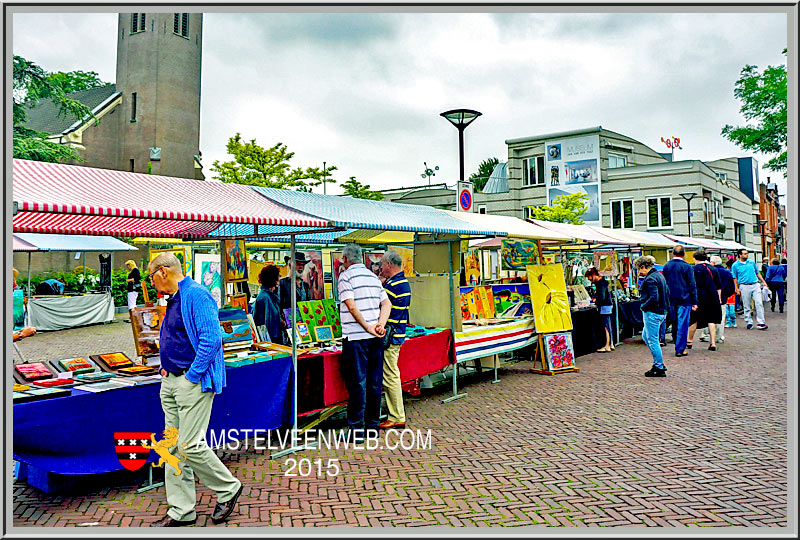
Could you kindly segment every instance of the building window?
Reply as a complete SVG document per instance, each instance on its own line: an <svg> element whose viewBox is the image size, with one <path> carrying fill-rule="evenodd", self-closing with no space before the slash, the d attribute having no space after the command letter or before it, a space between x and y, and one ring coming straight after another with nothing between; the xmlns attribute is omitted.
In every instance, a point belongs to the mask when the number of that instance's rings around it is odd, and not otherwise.
<svg viewBox="0 0 800 540"><path fill-rule="evenodd" d="M130 121L132 122L136 122L137 106L137 94L138 93L134 92L131 95L131 114Z"/></svg>
<svg viewBox="0 0 800 540"><path fill-rule="evenodd" d="M611 222L612 228L621 229L633 229L634 227L633 200L616 200L611 202Z"/></svg>
<svg viewBox="0 0 800 540"><path fill-rule="evenodd" d="M539 170L541 166L542 158L531 157L522 159L523 187L544 184L542 171Z"/></svg>
<svg viewBox="0 0 800 540"><path fill-rule="evenodd" d="M476 206L479 214L486 214L486 205L484 204L480 204Z"/></svg>
<svg viewBox="0 0 800 540"><path fill-rule="evenodd" d="M706 229L710 229L712 225L711 206L711 202L709 198L703 197L703 204L704 224Z"/></svg>
<svg viewBox="0 0 800 540"><path fill-rule="evenodd" d="M743 245L745 244L744 239L745 233L745 229L744 224L740 223L734 223L734 238L735 242Z"/></svg>
<svg viewBox="0 0 800 540"><path fill-rule="evenodd" d="M717 178L723 182L726 182L727 180L727 173L724 173L719 172L715 173Z"/></svg>
<svg viewBox="0 0 800 540"><path fill-rule="evenodd" d="M175 13L173 20L173 32L178 35L188 38L189 30L189 13Z"/></svg>
<svg viewBox="0 0 800 540"><path fill-rule="evenodd" d="M523 215L524 219L534 219L534 211L533 213L534 206L526 206L523 211Z"/></svg>
<svg viewBox="0 0 800 540"><path fill-rule="evenodd" d="M672 227L671 203L671 197L655 197L647 199L648 211L648 228L668 228Z"/></svg>
<svg viewBox="0 0 800 540"><path fill-rule="evenodd" d="M131 34L145 31L146 13L131 13Z"/></svg>
<svg viewBox="0 0 800 540"><path fill-rule="evenodd" d="M622 168L627 166L627 161L625 156L621 156L612 154L609 154L608 158L609 162L608 169L617 168Z"/></svg>
<svg viewBox="0 0 800 540"><path fill-rule="evenodd" d="M716 225L716 232L724 234L726 228L725 225L723 210L723 204L717 200L713 200L714 212L714 222Z"/></svg>
<svg viewBox="0 0 800 540"><path fill-rule="evenodd" d="M130 172L135 172L134 170L135 166L135 162L134 159L130 159Z"/></svg>
<svg viewBox="0 0 800 540"><path fill-rule="evenodd" d="M760 231L758 221L758 216L754 216L754 222L755 220L753 227L753 232L755 235L759 235L760 233Z"/></svg>

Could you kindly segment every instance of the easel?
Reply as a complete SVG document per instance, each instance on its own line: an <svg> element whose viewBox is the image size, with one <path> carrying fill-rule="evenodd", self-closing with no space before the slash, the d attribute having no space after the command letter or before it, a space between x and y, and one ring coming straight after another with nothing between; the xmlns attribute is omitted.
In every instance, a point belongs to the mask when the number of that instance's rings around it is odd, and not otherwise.
<svg viewBox="0 0 800 540"><path fill-rule="evenodd" d="M533 373L552 376L563 373L580 372L580 368L574 366L569 368L561 369L553 371L554 370L548 370L545 357L544 346L544 335L540 333L537 337L537 349L533 361L533 367L529 371ZM537 359L538 358L542 369L535 369Z"/></svg>

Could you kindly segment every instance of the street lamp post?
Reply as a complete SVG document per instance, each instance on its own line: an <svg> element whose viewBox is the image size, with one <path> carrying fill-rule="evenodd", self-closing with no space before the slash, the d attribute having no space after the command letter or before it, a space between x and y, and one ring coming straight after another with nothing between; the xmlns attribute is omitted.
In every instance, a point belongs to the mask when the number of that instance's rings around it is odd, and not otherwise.
<svg viewBox="0 0 800 540"><path fill-rule="evenodd" d="M686 200L687 204L687 224L689 233L688 236L692 238L692 233L691 206L690 208L691 201L696 195L696 193L681 193L680 196Z"/></svg>
<svg viewBox="0 0 800 540"><path fill-rule="evenodd" d="M765 240L766 240L765 235L765 226L768 220L763 219L759 219L758 222L760 231L761 239L762 254L762 258L768 256L768 252Z"/></svg>
<svg viewBox="0 0 800 540"><path fill-rule="evenodd" d="M483 113L477 111L468 109L453 109L439 114L448 120L458 129L459 137L459 146L460 180L464 181L464 146L463 133L466 127Z"/></svg>
<svg viewBox="0 0 800 540"><path fill-rule="evenodd" d="M325 195L326 193L326 163L327 162L323 161L323 189Z"/></svg>

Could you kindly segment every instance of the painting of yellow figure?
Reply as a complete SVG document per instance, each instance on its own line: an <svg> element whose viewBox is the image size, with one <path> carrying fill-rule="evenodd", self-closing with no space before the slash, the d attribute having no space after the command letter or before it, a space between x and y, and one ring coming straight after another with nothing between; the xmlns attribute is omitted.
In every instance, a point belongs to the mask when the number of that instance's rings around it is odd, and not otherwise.
<svg viewBox="0 0 800 540"><path fill-rule="evenodd" d="M464 257L465 278L468 285L476 285L481 281L480 258L480 253L478 249L469 249L466 253Z"/></svg>
<svg viewBox="0 0 800 540"><path fill-rule="evenodd" d="M549 264L547 265L530 265L526 267L536 328L537 333L548 333L571 330L572 328L571 312L564 279L562 264Z"/></svg>

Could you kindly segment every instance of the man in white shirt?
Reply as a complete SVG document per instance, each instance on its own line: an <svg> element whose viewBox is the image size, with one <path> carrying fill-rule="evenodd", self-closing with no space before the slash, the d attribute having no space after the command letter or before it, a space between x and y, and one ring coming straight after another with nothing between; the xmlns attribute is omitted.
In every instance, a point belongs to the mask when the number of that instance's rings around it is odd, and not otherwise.
<svg viewBox="0 0 800 540"><path fill-rule="evenodd" d="M343 340L341 368L349 395L347 412L350 435L357 440L363 439L368 430L379 430L383 373L383 355L382 338L391 309L391 303L378 277L364 266L361 248L355 244L348 244L343 249L342 264L345 269L339 276L338 283Z"/></svg>

